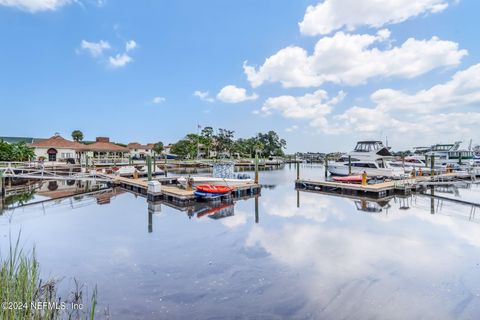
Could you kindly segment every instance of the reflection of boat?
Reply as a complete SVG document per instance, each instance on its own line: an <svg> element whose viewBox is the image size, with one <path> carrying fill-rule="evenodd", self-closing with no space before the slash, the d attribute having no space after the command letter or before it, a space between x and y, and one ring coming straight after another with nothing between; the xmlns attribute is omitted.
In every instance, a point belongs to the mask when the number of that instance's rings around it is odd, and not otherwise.
<svg viewBox="0 0 480 320"><path fill-rule="evenodd" d="M382 141L359 141L354 150L343 156L335 162L328 162L328 171L333 175L347 176L351 174L356 175L363 173L365 171L370 176L377 176L394 177L399 178L405 175L404 170L401 168L391 166L392 156L388 148L384 147Z"/></svg>
<svg viewBox="0 0 480 320"><path fill-rule="evenodd" d="M204 216L212 215L226 208L233 207L233 205L231 204L224 204L217 207L211 208L205 208L204 210L197 213L197 218L200 218Z"/></svg>
<svg viewBox="0 0 480 320"><path fill-rule="evenodd" d="M390 207L389 201L370 201L363 199L360 200L356 200L355 203L357 210L368 212L382 212L384 208L385 209L391 208Z"/></svg>

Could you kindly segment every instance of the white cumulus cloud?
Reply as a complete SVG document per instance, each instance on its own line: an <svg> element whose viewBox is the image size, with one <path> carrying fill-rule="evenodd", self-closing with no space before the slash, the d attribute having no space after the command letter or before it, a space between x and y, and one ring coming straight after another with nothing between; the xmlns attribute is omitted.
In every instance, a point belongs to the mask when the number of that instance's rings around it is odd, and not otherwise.
<svg viewBox="0 0 480 320"><path fill-rule="evenodd" d="M32 12L32 13L44 11L52 11L56 10L65 5L76 1L72 0L0 0L0 5L12 7L15 7L22 10Z"/></svg>
<svg viewBox="0 0 480 320"><path fill-rule="evenodd" d="M101 55L103 51L111 48L110 44L107 41L101 40L98 42L91 42L86 40L82 40L81 43L80 48L85 51L89 52L93 57L97 57Z"/></svg>
<svg viewBox="0 0 480 320"><path fill-rule="evenodd" d="M217 95L217 99L223 102L228 103L237 103L246 101L251 100L255 100L259 97L254 93L250 95L247 94L246 89L237 87L233 85L228 85L223 88L220 91Z"/></svg>
<svg viewBox="0 0 480 320"><path fill-rule="evenodd" d="M280 114L284 117L290 119L297 119L310 120L312 126L318 126L320 127L327 124L326 116L332 112L332 107L342 101L345 96L344 92L340 91L337 96L330 98L325 90L318 90L313 93L309 93L302 96L294 96L286 95L268 98L259 111L258 114L270 115L275 112Z"/></svg>
<svg viewBox="0 0 480 320"><path fill-rule="evenodd" d="M152 100L152 103L156 104L160 104L166 101L166 98L158 96L156 98L155 96Z"/></svg>
<svg viewBox="0 0 480 320"><path fill-rule="evenodd" d="M136 48L137 47L137 43L133 40L128 40L125 46L125 48L126 52L130 51Z"/></svg>
<svg viewBox="0 0 480 320"><path fill-rule="evenodd" d="M437 36L427 40L407 39L401 46L388 48L383 50L379 47L389 38L390 34L388 30L382 29L376 35L364 34L349 34L342 32L337 32L334 36L321 38L315 46L314 52L310 55L306 50L300 47L292 46L282 49L265 60L264 64L257 68L244 63L244 71L253 87L257 87L266 82L279 82L285 87L312 87L319 86L325 82L348 85L359 85L374 77L393 77L412 78L440 67L456 66L467 53L466 49L460 51L456 42L440 40Z"/></svg>
<svg viewBox="0 0 480 320"><path fill-rule="evenodd" d="M210 102L214 102L215 100L214 98L210 97L210 95L208 91L202 91L198 90L194 92L193 95L204 101Z"/></svg>
<svg viewBox="0 0 480 320"><path fill-rule="evenodd" d="M114 56L110 56L108 59L110 67L111 66L115 68L123 67L127 65L129 63L133 61L133 60L127 53L123 53L121 54L117 54Z"/></svg>
<svg viewBox="0 0 480 320"><path fill-rule="evenodd" d="M442 11L448 7L448 2L444 0L416 0L414 1L396 0L326 0L314 6L309 6L306 11L303 21L299 23L301 33L307 35L324 35L343 28L351 31L361 26L365 26L378 28L390 24L400 23L412 17L430 13L434 13Z"/></svg>

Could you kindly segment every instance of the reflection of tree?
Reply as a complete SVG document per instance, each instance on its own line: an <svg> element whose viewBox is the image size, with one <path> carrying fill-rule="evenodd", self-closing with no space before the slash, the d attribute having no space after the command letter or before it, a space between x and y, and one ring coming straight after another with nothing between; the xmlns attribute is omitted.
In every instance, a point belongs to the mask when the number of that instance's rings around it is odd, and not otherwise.
<svg viewBox="0 0 480 320"><path fill-rule="evenodd" d="M27 203L33 199L35 195L35 190L31 190L29 191L23 192L18 194L12 195L5 198L5 206L9 206L15 204L19 205L19 206L23 205Z"/></svg>

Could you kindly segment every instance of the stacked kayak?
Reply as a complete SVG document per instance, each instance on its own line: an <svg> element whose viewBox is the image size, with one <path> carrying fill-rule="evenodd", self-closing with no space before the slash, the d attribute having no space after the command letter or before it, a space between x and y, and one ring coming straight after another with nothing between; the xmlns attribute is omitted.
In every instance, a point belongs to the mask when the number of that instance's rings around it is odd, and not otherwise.
<svg viewBox="0 0 480 320"><path fill-rule="evenodd" d="M196 192L195 190L194 194L197 198L201 198L212 199L220 197L232 191L233 189L229 187L225 186L217 186L209 184L203 184L205 185L200 185L196 187Z"/></svg>

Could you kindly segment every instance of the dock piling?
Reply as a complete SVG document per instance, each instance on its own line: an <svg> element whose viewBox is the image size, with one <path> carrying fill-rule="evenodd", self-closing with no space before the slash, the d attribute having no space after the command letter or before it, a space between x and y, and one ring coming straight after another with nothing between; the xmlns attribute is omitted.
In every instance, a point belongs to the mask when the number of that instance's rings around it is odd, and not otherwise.
<svg viewBox="0 0 480 320"><path fill-rule="evenodd" d="M433 155L432 155L430 159L431 161L431 176L433 177L435 173L434 169L435 159Z"/></svg>
<svg viewBox="0 0 480 320"><path fill-rule="evenodd" d="M300 178L300 163L297 162L296 165L297 169L296 167L297 171L297 180L301 179Z"/></svg>
<svg viewBox="0 0 480 320"><path fill-rule="evenodd" d="M349 174L350 176L352 173L352 166L351 155L349 155L348 158Z"/></svg>
<svg viewBox="0 0 480 320"><path fill-rule="evenodd" d="M146 159L147 163L147 169L148 181L151 181L152 179L152 163L151 158L148 154Z"/></svg>
<svg viewBox="0 0 480 320"><path fill-rule="evenodd" d="M259 178L259 165L258 152L256 152L255 155L255 181L254 179L255 184L258 184Z"/></svg>
<svg viewBox="0 0 480 320"><path fill-rule="evenodd" d="M325 179L328 175L328 156L326 156L325 159L325 166L324 164L325 170Z"/></svg>

